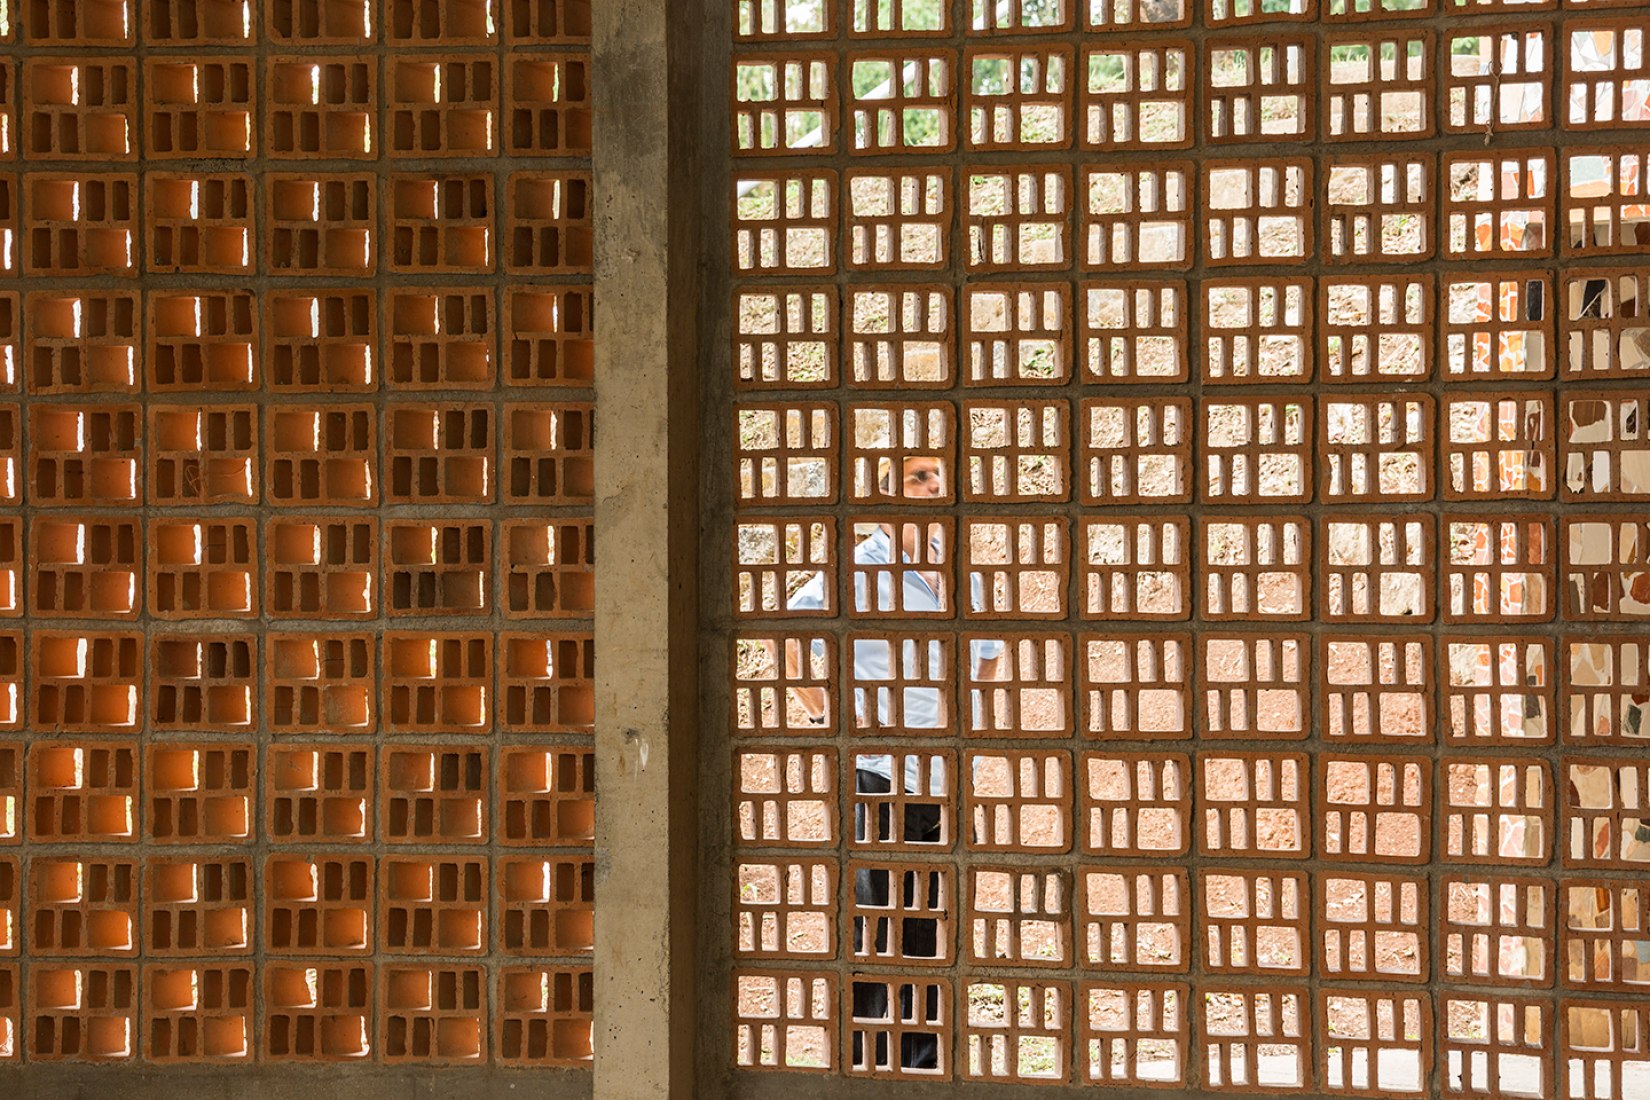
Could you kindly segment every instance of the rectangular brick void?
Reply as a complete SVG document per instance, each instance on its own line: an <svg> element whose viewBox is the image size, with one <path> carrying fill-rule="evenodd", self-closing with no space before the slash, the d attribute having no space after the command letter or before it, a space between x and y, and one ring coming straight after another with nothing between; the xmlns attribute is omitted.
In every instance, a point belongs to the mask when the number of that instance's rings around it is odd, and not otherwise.
<svg viewBox="0 0 1650 1100"><path fill-rule="evenodd" d="M768 1071L911 1080L1102 1085L1105 1096L1260 1091L1309 1095L1642 1100L1650 1095L1650 354L1650 21L1642 4L1596 0L909 0L731 0L731 340L723 482L733 497L731 691L731 1033L719 1055L750 1095L785 1093Z"/></svg>
<svg viewBox="0 0 1650 1100"><path fill-rule="evenodd" d="M581 0L0 0L0 463L0 599L12 625L0 638L0 930L0 1058L11 1062L584 1064L590 1056L593 859L589 8Z"/></svg>

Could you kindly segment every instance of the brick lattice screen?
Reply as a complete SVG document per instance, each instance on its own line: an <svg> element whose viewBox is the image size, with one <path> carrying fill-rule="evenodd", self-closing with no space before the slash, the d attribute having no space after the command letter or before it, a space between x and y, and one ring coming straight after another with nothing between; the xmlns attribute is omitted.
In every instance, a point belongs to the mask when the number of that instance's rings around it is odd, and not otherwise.
<svg viewBox="0 0 1650 1100"><path fill-rule="evenodd" d="M4 627L0 650L0 1057L21 1061L584 1063L590 1054L592 834L590 50L588 3L558 0L0 0L0 421Z"/></svg>
<svg viewBox="0 0 1650 1100"><path fill-rule="evenodd" d="M1485 0L732 0L731 116L732 448L721 473L735 502L731 703L733 1058L736 1066L868 1077L1379 1096L1625 1098L1650 1096L1650 756L1650 400L1650 80L1643 4Z"/></svg>

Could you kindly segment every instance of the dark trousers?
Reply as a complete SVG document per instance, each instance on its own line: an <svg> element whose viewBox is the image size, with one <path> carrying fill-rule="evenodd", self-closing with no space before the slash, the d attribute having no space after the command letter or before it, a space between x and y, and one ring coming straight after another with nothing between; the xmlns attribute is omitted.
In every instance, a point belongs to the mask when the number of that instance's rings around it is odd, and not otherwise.
<svg viewBox="0 0 1650 1100"><path fill-rule="evenodd" d="M891 804L876 805L877 821L874 835L867 805L855 803L855 837L862 842L871 842L878 838L898 835L908 842L937 843L941 834L941 814L938 806L920 805L906 806L896 834ZM859 1019L907 1021L918 1018L915 985L895 983L900 1002L898 1015L890 1015L889 983L881 981L852 982L853 1015ZM938 956L938 922L931 918L904 918L894 915L889 921L899 920L901 957L932 958ZM854 883L855 903L862 907L891 909L895 891L901 888L896 875L862 868L856 871ZM938 1035L922 1032L901 1032L898 1066L907 1069L931 1069L940 1066ZM856 794L891 794L893 780L874 771L856 769ZM865 951L863 925L855 925L855 952ZM855 1061L864 1060L863 1034L854 1035ZM890 926L882 923L876 951L887 951L886 935ZM879 1061L888 1054L878 1050Z"/></svg>

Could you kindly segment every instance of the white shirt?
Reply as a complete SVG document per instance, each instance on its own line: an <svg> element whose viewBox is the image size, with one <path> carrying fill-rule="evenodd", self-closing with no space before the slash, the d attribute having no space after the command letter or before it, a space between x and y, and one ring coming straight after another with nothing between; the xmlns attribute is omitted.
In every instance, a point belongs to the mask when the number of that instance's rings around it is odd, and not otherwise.
<svg viewBox="0 0 1650 1100"><path fill-rule="evenodd" d="M878 724L891 733L937 731L945 726L943 688L908 685L900 689L900 724L894 727L892 687L880 689L875 685L892 683L896 646L900 665L910 673L918 671L925 655L929 667L923 672L933 682L942 676L942 650L919 639L852 638L850 642L855 681L861 693L876 695ZM919 569L902 572L902 607L913 614L945 611L943 599ZM856 564L885 565L893 563L893 543L889 531L880 524L853 548ZM816 574L786 602L789 609L818 610L826 606L824 573ZM1002 655L1004 643L994 638L972 642L969 655L972 667ZM890 756L867 754L856 757L856 768L892 778L892 761ZM877 608L892 608L892 573L878 573ZM905 757L906 792L919 793L918 760L914 754ZM978 573L970 577L971 607L984 607L983 584ZM866 574L855 576L855 606L864 609ZM816 652L823 649L824 642L817 642ZM900 561L910 561L902 551Z"/></svg>

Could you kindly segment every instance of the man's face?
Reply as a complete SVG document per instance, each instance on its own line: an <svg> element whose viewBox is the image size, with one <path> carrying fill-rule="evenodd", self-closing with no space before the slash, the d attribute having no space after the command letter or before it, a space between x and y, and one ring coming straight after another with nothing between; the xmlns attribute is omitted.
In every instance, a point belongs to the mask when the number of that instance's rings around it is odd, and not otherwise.
<svg viewBox="0 0 1650 1100"><path fill-rule="evenodd" d="M942 496L946 490L943 462L938 458L927 456L915 456L904 459L903 480L903 495L908 498L930 498Z"/></svg>

